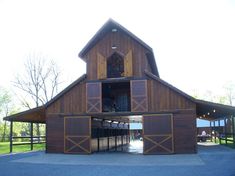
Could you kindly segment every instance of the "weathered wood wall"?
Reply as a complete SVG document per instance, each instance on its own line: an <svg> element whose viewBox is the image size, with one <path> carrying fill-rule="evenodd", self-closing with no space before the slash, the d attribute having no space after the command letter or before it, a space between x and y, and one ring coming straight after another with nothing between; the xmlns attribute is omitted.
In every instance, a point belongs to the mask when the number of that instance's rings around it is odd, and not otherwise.
<svg viewBox="0 0 235 176"><path fill-rule="evenodd" d="M196 142L196 108L195 103L169 87L156 80L148 80L148 102L149 112L172 111L179 110L179 112L173 114L174 124L173 122L174 130L174 145L175 153L194 153L197 151Z"/></svg>
<svg viewBox="0 0 235 176"><path fill-rule="evenodd" d="M167 111L171 110L188 109L195 109L195 103L194 103L188 99L181 95L177 92L173 90L159 82L155 80L148 80L148 111L151 112Z"/></svg>
<svg viewBox="0 0 235 176"><path fill-rule="evenodd" d="M190 110L192 111L180 111L182 112L178 114L174 114L174 118L173 116L174 122L174 141L175 153L196 153L197 151L196 135L197 131L196 126L196 111L194 110Z"/></svg>
<svg viewBox="0 0 235 176"><path fill-rule="evenodd" d="M66 93L53 103L46 109L46 113L49 114L53 114L66 113L70 114L72 113L76 114L85 113L86 111L86 86L85 82L81 82L83 83L78 84L71 89L71 90Z"/></svg>
<svg viewBox="0 0 235 176"><path fill-rule="evenodd" d="M145 54L149 51L142 46L137 42L134 40L129 36L120 31L114 32L116 33L110 32L108 33L85 55L85 59L87 60L87 79L90 80L95 80L99 79L97 74L98 70L97 63L98 57L101 58L101 56L107 59L109 57L115 52L119 53L119 54L124 56L122 57L129 57L130 54L129 51L132 51L132 66L133 76L138 77L142 77L144 74L144 70L148 70L150 73L151 71L147 58ZM113 45L117 46L117 49L112 49ZM127 74L130 76L130 73Z"/></svg>
<svg viewBox="0 0 235 176"><path fill-rule="evenodd" d="M54 115L52 116L47 116L46 123L46 152L51 153L63 153L64 151L64 118Z"/></svg>

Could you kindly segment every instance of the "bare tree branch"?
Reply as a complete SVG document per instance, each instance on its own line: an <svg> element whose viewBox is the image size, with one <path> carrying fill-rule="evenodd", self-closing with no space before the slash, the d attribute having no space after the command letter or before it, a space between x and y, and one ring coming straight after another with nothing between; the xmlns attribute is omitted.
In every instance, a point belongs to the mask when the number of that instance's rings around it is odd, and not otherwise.
<svg viewBox="0 0 235 176"><path fill-rule="evenodd" d="M13 85L27 94L30 95L31 99L35 104L36 107L46 103L55 96L55 93L57 93L59 83L60 73L56 64L52 61L48 64L44 58L40 55L30 55L27 60L25 64L25 73L21 75L16 76L15 80L13 83ZM25 99L24 101L22 101L25 107L29 107L29 103L25 103Z"/></svg>
<svg viewBox="0 0 235 176"><path fill-rule="evenodd" d="M48 65L46 58L45 60L42 56L36 55L30 55L27 60L25 64L25 74L16 76L15 80L13 83L15 87L16 87L31 97L31 100L26 101L26 97L21 97L20 100L23 106L28 108L30 109L31 108L30 103L30 101L34 102L36 107L37 107L46 103L51 99L53 98L55 93L57 93L60 73L55 63L52 60ZM37 126L37 135L40 136L39 125L38 123Z"/></svg>

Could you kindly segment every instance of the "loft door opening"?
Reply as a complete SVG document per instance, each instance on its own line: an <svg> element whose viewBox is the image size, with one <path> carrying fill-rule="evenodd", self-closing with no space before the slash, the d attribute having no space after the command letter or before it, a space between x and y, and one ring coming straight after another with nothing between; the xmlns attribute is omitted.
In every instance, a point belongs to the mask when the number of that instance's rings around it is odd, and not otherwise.
<svg viewBox="0 0 235 176"><path fill-rule="evenodd" d="M108 59L107 62L107 77L110 78L114 78L123 77L124 75L124 58L120 55L117 53L112 54Z"/></svg>
<svg viewBox="0 0 235 176"><path fill-rule="evenodd" d="M102 86L102 111L105 112L123 112L130 111L130 82L121 82L117 83L103 83Z"/></svg>

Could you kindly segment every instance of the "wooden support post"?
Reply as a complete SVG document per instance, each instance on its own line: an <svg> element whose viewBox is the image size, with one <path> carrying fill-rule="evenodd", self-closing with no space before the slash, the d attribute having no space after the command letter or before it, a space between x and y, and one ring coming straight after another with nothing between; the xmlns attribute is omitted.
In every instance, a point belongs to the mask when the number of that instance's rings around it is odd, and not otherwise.
<svg viewBox="0 0 235 176"><path fill-rule="evenodd" d="M12 148L13 144L12 146L13 142L13 121L10 121L10 137L9 135L10 143L10 153L12 153Z"/></svg>
<svg viewBox="0 0 235 176"><path fill-rule="evenodd" d="M126 130L126 134L125 132L126 138L126 144L130 143L128 142L129 140L128 131L130 130Z"/></svg>
<svg viewBox="0 0 235 176"><path fill-rule="evenodd" d="M220 124L220 120L218 120L218 124L219 132L219 144L221 144L221 135Z"/></svg>
<svg viewBox="0 0 235 176"><path fill-rule="evenodd" d="M33 149L33 123L31 121L30 126L30 145L32 151Z"/></svg>
<svg viewBox="0 0 235 176"><path fill-rule="evenodd" d="M233 143L234 148L235 146L235 127L234 124L235 126L234 122L235 124L234 118L235 117L231 116L232 124L232 129Z"/></svg>
<svg viewBox="0 0 235 176"><path fill-rule="evenodd" d="M224 124L225 138L225 142L227 146L227 129L226 116L224 119Z"/></svg>
<svg viewBox="0 0 235 176"><path fill-rule="evenodd" d="M115 151L117 151L117 131L115 129Z"/></svg>
<svg viewBox="0 0 235 176"><path fill-rule="evenodd" d="M110 146L110 129L108 129L108 133L107 137L108 135L107 140L107 149L109 152Z"/></svg>
<svg viewBox="0 0 235 176"><path fill-rule="evenodd" d="M99 153L100 150L100 131L98 127L97 129L98 136L97 139L97 149Z"/></svg>
<svg viewBox="0 0 235 176"><path fill-rule="evenodd" d="M210 120L210 131L211 141L212 143L212 122Z"/></svg>
<svg viewBox="0 0 235 176"><path fill-rule="evenodd" d="M216 144L216 134L215 125L215 121L213 121L214 133L214 141Z"/></svg>
<svg viewBox="0 0 235 176"><path fill-rule="evenodd" d="M122 150L123 152L123 135L122 133L121 140Z"/></svg>

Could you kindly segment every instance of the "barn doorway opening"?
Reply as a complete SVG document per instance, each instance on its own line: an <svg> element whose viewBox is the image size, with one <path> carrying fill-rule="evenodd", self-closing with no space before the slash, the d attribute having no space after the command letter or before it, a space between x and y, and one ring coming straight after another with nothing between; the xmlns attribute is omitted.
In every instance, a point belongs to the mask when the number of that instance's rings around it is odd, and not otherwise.
<svg viewBox="0 0 235 176"><path fill-rule="evenodd" d="M131 107L130 102L130 82L120 82L116 83L102 83L102 112L125 112L130 111Z"/></svg>
<svg viewBox="0 0 235 176"><path fill-rule="evenodd" d="M123 56L122 56L116 52L112 54L107 60L107 77L110 78L116 78L123 77L124 75L124 60Z"/></svg>
<svg viewBox="0 0 235 176"><path fill-rule="evenodd" d="M142 124L142 116L118 116L113 117L94 117L92 118L91 133L92 138L91 141L92 152L119 152L135 154L142 154L143 152L143 147Z"/></svg>
<svg viewBox="0 0 235 176"><path fill-rule="evenodd" d="M130 125L130 142L128 148L128 152L131 153L139 154L143 154L143 127L142 122L138 121L139 122L131 122Z"/></svg>

